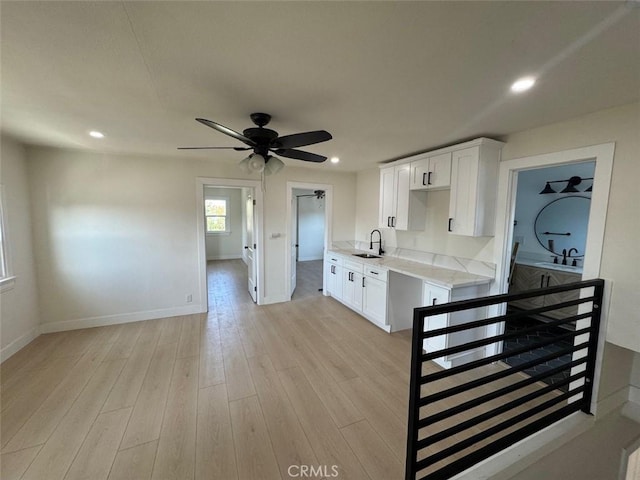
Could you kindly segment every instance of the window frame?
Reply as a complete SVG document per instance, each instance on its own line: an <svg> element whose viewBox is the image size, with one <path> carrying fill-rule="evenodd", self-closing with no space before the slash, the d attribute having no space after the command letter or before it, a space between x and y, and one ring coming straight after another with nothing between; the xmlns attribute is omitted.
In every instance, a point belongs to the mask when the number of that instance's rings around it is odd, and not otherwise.
<svg viewBox="0 0 640 480"><path fill-rule="evenodd" d="M9 252L8 237L6 227L5 208L6 204L3 185L0 185L0 292L3 292L12 288L15 282L15 277L12 272Z"/></svg>
<svg viewBox="0 0 640 480"><path fill-rule="evenodd" d="M213 236L229 235L231 234L230 217L230 202L228 196L218 195L214 195L210 196L206 196L204 199L204 222L205 234ZM207 202L208 200L219 201L221 200L225 202L225 215L206 215ZM210 231L208 228L208 223L207 221L209 217L215 217L213 218L222 217L225 219L225 231Z"/></svg>

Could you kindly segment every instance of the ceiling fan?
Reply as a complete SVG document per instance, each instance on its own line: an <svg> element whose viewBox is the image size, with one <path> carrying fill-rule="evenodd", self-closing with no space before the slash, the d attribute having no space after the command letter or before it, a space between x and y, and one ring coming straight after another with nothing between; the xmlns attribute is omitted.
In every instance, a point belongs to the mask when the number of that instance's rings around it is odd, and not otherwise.
<svg viewBox="0 0 640 480"><path fill-rule="evenodd" d="M271 115L264 113L251 113L250 118L257 127L246 128L242 134L220 124L203 118L195 118L198 122L243 142L248 147L178 147L179 150L219 149L232 149L238 151L253 150L253 153L241 161L240 165L249 173L254 172L263 172L268 175L276 173L283 168L284 163L272 154L304 161L320 163L325 161L327 157L296 149L298 147L324 142L332 139L331 134L323 130L319 130L283 136L279 136L277 132L264 127L271 121Z"/></svg>

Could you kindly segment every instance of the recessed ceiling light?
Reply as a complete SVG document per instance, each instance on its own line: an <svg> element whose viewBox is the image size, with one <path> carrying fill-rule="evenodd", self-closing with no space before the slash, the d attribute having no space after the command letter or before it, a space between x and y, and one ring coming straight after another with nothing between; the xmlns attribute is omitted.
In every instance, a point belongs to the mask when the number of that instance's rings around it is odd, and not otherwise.
<svg viewBox="0 0 640 480"><path fill-rule="evenodd" d="M511 91L518 93L523 92L531 88L536 82L535 78L531 77L524 77L519 79L511 85Z"/></svg>
<svg viewBox="0 0 640 480"><path fill-rule="evenodd" d="M331 163L335 163L333 164L339 163L340 159L337 157L331 157L331 160L330 158Z"/></svg>
<svg viewBox="0 0 640 480"><path fill-rule="evenodd" d="M91 137L96 138L104 138L104 134L98 131L90 131L89 134Z"/></svg>

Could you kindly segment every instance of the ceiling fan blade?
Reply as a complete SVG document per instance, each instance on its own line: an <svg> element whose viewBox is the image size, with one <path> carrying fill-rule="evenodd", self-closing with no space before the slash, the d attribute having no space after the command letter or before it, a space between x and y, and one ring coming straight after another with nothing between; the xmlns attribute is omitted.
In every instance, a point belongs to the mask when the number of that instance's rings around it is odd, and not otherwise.
<svg viewBox="0 0 640 480"><path fill-rule="evenodd" d="M196 118L197 121L203 124L220 132L230 136L250 146L256 146L256 143L252 140L246 137L240 133L233 130L229 128L215 122L202 118Z"/></svg>
<svg viewBox="0 0 640 480"><path fill-rule="evenodd" d="M177 147L178 150L191 150L212 149L232 149L236 151L241 151L252 150L252 147L220 147L210 146L207 146L203 147Z"/></svg>
<svg viewBox="0 0 640 480"><path fill-rule="evenodd" d="M324 130L319 130L317 131L313 131L289 135L277 138L274 142L274 147L277 148L286 149L309 145L324 142L332 139L332 135Z"/></svg>
<svg viewBox="0 0 640 480"><path fill-rule="evenodd" d="M291 149L278 149L273 151L280 156L290 158L306 161L320 163L326 161L327 157L299 150Z"/></svg>

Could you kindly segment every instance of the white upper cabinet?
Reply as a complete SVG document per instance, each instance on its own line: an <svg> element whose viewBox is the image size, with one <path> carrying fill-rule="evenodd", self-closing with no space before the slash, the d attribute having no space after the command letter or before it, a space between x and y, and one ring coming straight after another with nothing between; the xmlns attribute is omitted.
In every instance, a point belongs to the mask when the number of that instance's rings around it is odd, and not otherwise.
<svg viewBox="0 0 640 480"><path fill-rule="evenodd" d="M429 190L450 189L449 224L444 226L452 234L468 236L494 236L495 209L498 169L500 154L503 143L486 138L479 138L474 140L399 160L380 169L380 191L379 226L383 228L394 228L398 230L413 230L420 231L425 229L427 194Z"/></svg>
<svg viewBox="0 0 640 480"><path fill-rule="evenodd" d="M502 143L482 138L477 145L452 152L451 173L451 185L449 211L448 231L453 234L476 237L481 236L493 236L494 232L498 168Z"/></svg>
<svg viewBox="0 0 640 480"><path fill-rule="evenodd" d="M426 199L425 192L414 192L410 190L411 171L409 163L380 169L380 185L379 226L385 228L394 228L400 230L424 230L426 221Z"/></svg>
<svg viewBox="0 0 640 480"><path fill-rule="evenodd" d="M451 169L451 162L452 156L451 151L433 156L429 156L410 162L411 174L411 179L410 190L430 190L445 189L450 187Z"/></svg>

